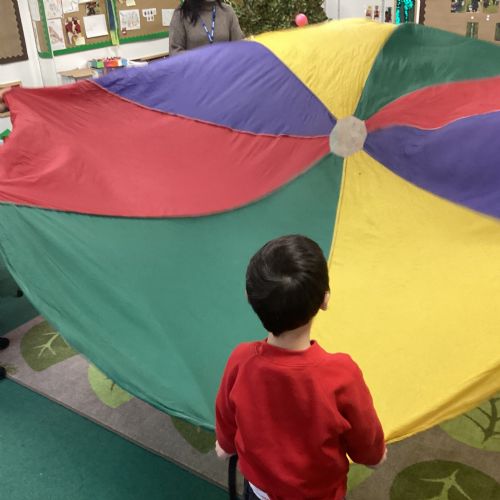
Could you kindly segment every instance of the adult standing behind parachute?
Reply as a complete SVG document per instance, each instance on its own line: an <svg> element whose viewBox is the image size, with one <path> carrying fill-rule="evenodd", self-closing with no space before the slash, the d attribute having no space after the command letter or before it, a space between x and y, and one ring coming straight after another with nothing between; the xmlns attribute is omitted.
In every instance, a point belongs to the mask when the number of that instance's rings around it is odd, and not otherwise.
<svg viewBox="0 0 500 500"><path fill-rule="evenodd" d="M184 0L181 6L175 10L169 29L169 52L171 56L181 52L217 42L238 41L244 37L240 27L238 19L232 7L218 0Z"/></svg>
<svg viewBox="0 0 500 500"><path fill-rule="evenodd" d="M249 257L265 242L283 234L303 234L317 241L329 257L331 308L313 324L313 334L327 350L349 352L361 366L389 440L401 439L471 408L500 389L499 307L500 287L500 142L500 49L492 45L416 25L397 26L351 20L262 35L252 41L218 44L158 63L59 88L14 89L6 95L15 129L0 151L0 249L13 276L37 309L80 351L123 388L167 412L208 428L214 427L213 403L225 361L235 344L265 336L245 302L243 277ZM74 116L71 129L65 127L67 115Z"/></svg>

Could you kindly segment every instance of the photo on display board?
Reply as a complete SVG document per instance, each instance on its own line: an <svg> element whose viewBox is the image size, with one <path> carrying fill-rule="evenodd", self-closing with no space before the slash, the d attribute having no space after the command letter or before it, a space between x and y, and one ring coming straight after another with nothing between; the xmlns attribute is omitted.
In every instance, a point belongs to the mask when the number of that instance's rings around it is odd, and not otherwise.
<svg viewBox="0 0 500 500"><path fill-rule="evenodd" d="M45 15L47 19L61 18L63 14L62 5L60 0L44 0Z"/></svg>
<svg viewBox="0 0 500 500"><path fill-rule="evenodd" d="M83 37L81 25L79 19L76 17L67 17L65 21L65 27L66 35L68 39L69 46L76 46L85 45L85 38Z"/></svg>
<svg viewBox="0 0 500 500"><path fill-rule="evenodd" d="M482 0L483 13L488 14L494 14L498 13L499 9L499 0Z"/></svg>
<svg viewBox="0 0 500 500"><path fill-rule="evenodd" d="M39 21L41 20L39 7L38 0L28 0L28 5L31 16L32 21Z"/></svg>
<svg viewBox="0 0 500 500"><path fill-rule="evenodd" d="M53 51L65 49L66 47L61 19L51 19L47 21L47 25L50 43L51 47Z"/></svg>
<svg viewBox="0 0 500 500"><path fill-rule="evenodd" d="M120 11L120 26L121 30L125 30L127 31L140 29L140 19L139 10L136 9L132 10L124 10Z"/></svg>
<svg viewBox="0 0 500 500"><path fill-rule="evenodd" d="M162 26L166 26L166 27L170 26L171 21L174 13L174 9L162 9Z"/></svg>
<svg viewBox="0 0 500 500"><path fill-rule="evenodd" d="M98 15L102 13L101 12L98 0L94 1L85 3L86 7L86 16Z"/></svg>
<svg viewBox="0 0 500 500"><path fill-rule="evenodd" d="M104 36L108 36L108 28L106 22L106 17L103 13L99 15L87 16L83 17L83 21L85 29L85 33L87 38L92 38Z"/></svg>
<svg viewBox="0 0 500 500"><path fill-rule="evenodd" d="M477 22L467 22L466 31L465 36L471 38L477 39L478 37L478 27L479 23Z"/></svg>
<svg viewBox="0 0 500 500"><path fill-rule="evenodd" d="M452 0L451 3L451 13L464 13L466 9L466 0Z"/></svg>
<svg viewBox="0 0 500 500"><path fill-rule="evenodd" d="M79 5L78 0L62 0L62 8L64 13L76 12L79 11Z"/></svg>
<svg viewBox="0 0 500 500"><path fill-rule="evenodd" d="M465 0L466 12L470 12L475 13L473 12L478 12L480 7L480 1L478 0Z"/></svg>

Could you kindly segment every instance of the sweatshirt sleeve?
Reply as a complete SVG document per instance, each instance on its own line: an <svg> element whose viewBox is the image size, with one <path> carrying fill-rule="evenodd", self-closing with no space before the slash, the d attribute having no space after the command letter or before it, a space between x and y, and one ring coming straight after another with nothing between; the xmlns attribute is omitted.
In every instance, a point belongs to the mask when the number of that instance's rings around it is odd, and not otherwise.
<svg viewBox="0 0 500 500"><path fill-rule="evenodd" d="M234 359L234 352L229 359L224 372L216 400L216 438L219 444L224 451L229 454L236 453L234 441L237 428L235 416L235 410L230 398L230 393L236 379L238 368L237 364Z"/></svg>
<svg viewBox="0 0 500 500"><path fill-rule="evenodd" d="M231 15L230 32L230 41L236 41L240 40L244 38L244 35L241 29L238 18L236 14L232 8L230 6L232 17Z"/></svg>
<svg viewBox="0 0 500 500"><path fill-rule="evenodd" d="M358 366L348 357L351 376L349 382L344 385L343 389L337 396L340 413L350 423L350 428L343 434L342 439L347 453L354 462L370 466L378 464L382 460L385 450L384 433L375 409L371 395Z"/></svg>
<svg viewBox="0 0 500 500"><path fill-rule="evenodd" d="M187 37L185 27L181 17L181 13L179 9L176 9L172 17L169 29L169 55L172 56L186 50Z"/></svg>

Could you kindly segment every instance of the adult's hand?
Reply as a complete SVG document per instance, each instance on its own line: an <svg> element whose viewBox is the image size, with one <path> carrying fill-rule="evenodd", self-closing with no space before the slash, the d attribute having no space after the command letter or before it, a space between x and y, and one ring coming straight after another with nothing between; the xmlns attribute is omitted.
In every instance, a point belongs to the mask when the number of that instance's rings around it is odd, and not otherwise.
<svg viewBox="0 0 500 500"><path fill-rule="evenodd" d="M3 97L4 95L10 88L2 88L4 89L0 89L0 113L3 113L9 110L5 102Z"/></svg>

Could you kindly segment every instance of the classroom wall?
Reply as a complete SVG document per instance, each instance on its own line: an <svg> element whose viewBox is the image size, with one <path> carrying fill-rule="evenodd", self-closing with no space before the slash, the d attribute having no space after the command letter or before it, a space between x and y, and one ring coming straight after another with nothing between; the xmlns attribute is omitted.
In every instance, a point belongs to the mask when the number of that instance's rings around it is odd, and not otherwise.
<svg viewBox="0 0 500 500"><path fill-rule="evenodd" d="M38 56L28 5L28 0L18 0L20 15L23 27L29 60L20 62L0 65L0 83L20 80L23 86L30 87L50 86L62 84L58 72L86 67L88 59L119 56L129 59L134 59L151 56L168 52L168 38L131 43L85 51L45 59ZM0 132L12 126L9 118L0 118Z"/></svg>
<svg viewBox="0 0 500 500"><path fill-rule="evenodd" d="M481 1L478 12L458 12L452 13L450 7L451 1L441 0L426 0L425 7L425 25L430 26L448 31L461 35L465 35L468 22L478 22L478 38L487 41L499 44L500 40L495 40L496 25L500 23L500 8L497 12L488 14L484 10Z"/></svg>
<svg viewBox="0 0 500 500"><path fill-rule="evenodd" d="M57 72L86 67L88 60L95 58L100 58L120 56L129 59L135 59L154 55L168 52L168 38L162 38L162 39L124 44L117 46L113 46L79 52L55 57L55 63Z"/></svg>
<svg viewBox="0 0 500 500"><path fill-rule="evenodd" d="M21 81L24 86L31 87L37 87L43 85L42 75L38 63L38 57L33 33L31 23L27 0L18 0L19 9L25 38L27 51L29 59L24 61L0 65L0 83L15 81ZM12 122L7 118L0 118L0 131L10 127Z"/></svg>

